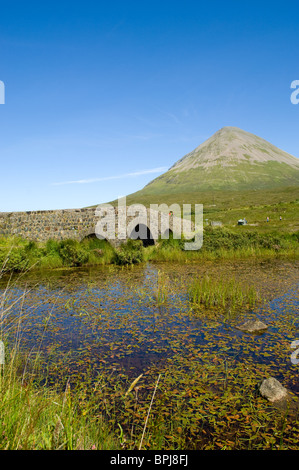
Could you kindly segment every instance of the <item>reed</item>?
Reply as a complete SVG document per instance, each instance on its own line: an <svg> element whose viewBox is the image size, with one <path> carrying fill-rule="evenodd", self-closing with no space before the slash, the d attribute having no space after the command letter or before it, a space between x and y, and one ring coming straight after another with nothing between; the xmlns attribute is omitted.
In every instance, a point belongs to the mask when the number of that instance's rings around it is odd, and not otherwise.
<svg viewBox="0 0 299 470"><path fill-rule="evenodd" d="M139 446L139 450L143 449L142 448L144 438L146 429L147 427L149 417L153 403L154 399L157 389L161 375L160 373L156 382L155 387L151 400L146 418L143 430L142 435Z"/></svg>
<svg viewBox="0 0 299 470"><path fill-rule="evenodd" d="M71 390L67 380L64 392L59 391L60 388L47 386L47 377L45 377L45 366L41 357L38 344L34 351L23 352L20 345L20 325L26 321L26 317L22 312L22 303L25 293L13 303L7 303L8 289L3 292L0 301L0 326L2 351L4 345L4 362L1 366L0 373L0 418L1 422L0 445L0 450L63 450L116 449L118 445L117 439L110 432L106 423L98 412L98 405L92 395L88 401L82 401L78 390ZM17 301L20 305L19 317L12 314L13 307Z"/></svg>
<svg viewBox="0 0 299 470"><path fill-rule="evenodd" d="M38 385L34 379L26 374L19 375L17 371L21 365L18 354L10 351L10 358L1 376L0 385L1 432L0 445L0 450L74 450L105 449L116 448L116 439L112 438L101 416L97 416L92 400L82 406L76 394L72 394L67 384L64 394L44 386Z"/></svg>
<svg viewBox="0 0 299 470"><path fill-rule="evenodd" d="M158 272L157 281L157 286L154 292L154 298L158 306L164 305L167 301L169 296L169 289L170 289L168 277L164 273L159 270Z"/></svg>
<svg viewBox="0 0 299 470"><path fill-rule="evenodd" d="M195 279L189 287L188 294L189 301L194 305L201 305L206 308L219 307L223 309L229 307L231 311L239 307L246 305L250 308L254 307L259 299L258 291L253 286L245 286L235 280L235 278L225 279L214 279L207 276Z"/></svg>

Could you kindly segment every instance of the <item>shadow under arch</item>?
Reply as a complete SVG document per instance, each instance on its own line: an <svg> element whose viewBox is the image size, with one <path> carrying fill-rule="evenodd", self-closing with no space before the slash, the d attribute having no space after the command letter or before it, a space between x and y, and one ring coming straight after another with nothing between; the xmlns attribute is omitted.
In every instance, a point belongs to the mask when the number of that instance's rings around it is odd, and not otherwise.
<svg viewBox="0 0 299 470"><path fill-rule="evenodd" d="M88 240L98 239L97 238L97 237L95 233L93 232L88 234L87 234L82 237L81 241Z"/></svg>
<svg viewBox="0 0 299 470"><path fill-rule="evenodd" d="M174 238L174 234L172 230L170 229L166 229L163 233L161 237L161 239L172 239Z"/></svg>
<svg viewBox="0 0 299 470"><path fill-rule="evenodd" d="M113 247L113 243L108 239L103 237L103 238L97 236L95 232L91 232L84 235L81 239L81 243L86 243L91 242L92 244L100 247L103 248L108 245L112 247Z"/></svg>
<svg viewBox="0 0 299 470"><path fill-rule="evenodd" d="M144 247L155 245L155 242L153 238L149 228L144 224L137 224L132 231L129 237L130 239L141 240L142 242Z"/></svg>

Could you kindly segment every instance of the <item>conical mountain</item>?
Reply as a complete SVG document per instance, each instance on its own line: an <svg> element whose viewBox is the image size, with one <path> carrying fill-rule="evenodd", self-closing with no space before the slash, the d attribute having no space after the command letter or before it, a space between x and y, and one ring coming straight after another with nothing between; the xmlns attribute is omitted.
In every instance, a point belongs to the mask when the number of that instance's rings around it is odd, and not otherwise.
<svg viewBox="0 0 299 470"><path fill-rule="evenodd" d="M164 195L169 194L224 190L222 191L271 189L298 186L299 182L299 159L281 150L265 140L257 136L235 127L224 127L192 151L179 160L166 172L152 181L140 191L133 194L137 196Z"/></svg>

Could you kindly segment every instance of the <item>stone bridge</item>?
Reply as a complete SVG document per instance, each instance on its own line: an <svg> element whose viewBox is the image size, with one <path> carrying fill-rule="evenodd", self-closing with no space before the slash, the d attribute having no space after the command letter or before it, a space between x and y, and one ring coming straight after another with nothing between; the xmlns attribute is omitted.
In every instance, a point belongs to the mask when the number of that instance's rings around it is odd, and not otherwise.
<svg viewBox="0 0 299 470"><path fill-rule="evenodd" d="M191 239L191 231L194 230L194 224L179 217L175 217L172 213L152 210L144 207L144 211L143 216L128 215L126 210L125 219L125 225L120 226L120 208L114 207L104 215L98 210L105 205L94 208L55 210L18 212L0 212L0 236L15 236L31 240L40 241L46 241L50 239L62 240L67 239L74 239L80 241L87 237L98 236L98 238L104 238L114 246L118 246L123 242L130 238L138 238L142 239L144 245L154 244L157 239L161 238L168 238L169 233L172 231L175 237L180 238L177 234L183 234ZM100 222L103 226L104 221L109 229L102 237L100 237L96 228ZM113 230L114 228L115 236L113 236ZM189 231L185 229L189 226Z"/></svg>

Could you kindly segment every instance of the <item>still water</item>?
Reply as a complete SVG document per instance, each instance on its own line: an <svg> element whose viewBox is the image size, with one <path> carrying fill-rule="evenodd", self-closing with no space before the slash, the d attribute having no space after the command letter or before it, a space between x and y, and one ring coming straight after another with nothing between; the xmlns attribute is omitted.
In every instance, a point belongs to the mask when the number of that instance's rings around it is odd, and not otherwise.
<svg viewBox="0 0 299 470"><path fill-rule="evenodd" d="M127 268L109 267L34 273L2 279L0 287L1 302L2 334L9 338L10 345L17 341L20 348L29 352L33 358L38 353L50 371L52 363L59 364L59 370L71 376L78 376L88 369L94 375L104 368L123 372L132 378L154 367L162 367L165 361L177 356L204 361L241 362L245 364L266 364L274 377L281 380L295 393L299 392L299 365L291 362L291 343L299 339L298 292L298 264L293 261L277 261L272 262L250 261L235 262L210 262L202 264L148 264ZM194 277L206 275L213 277L234 277L245 284L254 285L263 301L251 311L245 307L234 312L216 309L192 309L188 299L188 287ZM259 336L239 331L236 326L245 320L257 318L268 325L268 330Z"/></svg>

